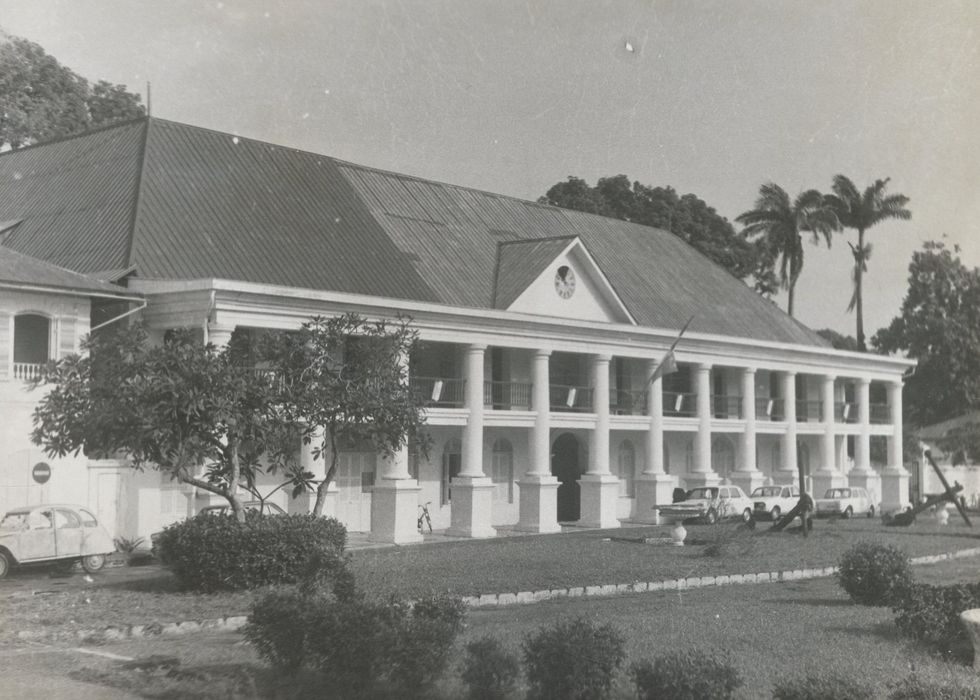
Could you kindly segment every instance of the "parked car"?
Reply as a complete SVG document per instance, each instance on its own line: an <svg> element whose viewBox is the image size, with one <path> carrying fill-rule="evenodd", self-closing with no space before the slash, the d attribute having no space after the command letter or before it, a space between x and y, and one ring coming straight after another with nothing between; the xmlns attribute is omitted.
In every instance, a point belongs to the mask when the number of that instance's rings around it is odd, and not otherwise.
<svg viewBox="0 0 980 700"><path fill-rule="evenodd" d="M242 504L246 513L260 513L263 515L286 515L286 513L281 507L274 503L257 501L247 501ZM231 510L230 504L226 503L206 506L199 511L198 516L207 515L225 515L230 514ZM156 553L156 544L163 530L152 533L150 534L151 551Z"/></svg>
<svg viewBox="0 0 980 700"><path fill-rule="evenodd" d="M876 509L871 497L864 487L840 487L828 489L823 498L816 499L816 508L815 512L817 516L830 516L837 515L846 518L856 514L865 513L869 518L875 515Z"/></svg>
<svg viewBox="0 0 980 700"><path fill-rule="evenodd" d="M768 518L775 522L785 513L789 511L799 503L800 491L797 486L789 485L768 485L755 488L750 497L753 502L753 515L757 518Z"/></svg>
<svg viewBox="0 0 980 700"><path fill-rule="evenodd" d="M667 506L662 506L657 509L661 515L676 519L697 519L712 525L719 520L737 518L746 522L752 519L753 503L738 486L721 485L719 486L694 488L687 491L684 500Z"/></svg>
<svg viewBox="0 0 980 700"><path fill-rule="evenodd" d="M4 578L13 566L57 562L70 566L77 562L81 563L86 572L93 573L103 568L107 555L115 551L113 539L89 509L75 505L45 504L18 508L8 511L0 522L0 578Z"/></svg>

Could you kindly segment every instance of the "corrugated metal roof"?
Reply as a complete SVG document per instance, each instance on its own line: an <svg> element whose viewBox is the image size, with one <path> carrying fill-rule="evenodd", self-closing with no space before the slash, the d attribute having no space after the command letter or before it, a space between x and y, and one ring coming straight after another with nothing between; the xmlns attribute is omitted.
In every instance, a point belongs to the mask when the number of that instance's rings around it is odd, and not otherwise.
<svg viewBox="0 0 980 700"><path fill-rule="evenodd" d="M0 285L10 284L34 287L63 289L67 292L107 294L130 297L134 295L125 289L108 283L93 279L83 274L62 268L4 247L0 247Z"/></svg>
<svg viewBox="0 0 980 700"><path fill-rule="evenodd" d="M634 224L355 165L319 155L154 118L145 119L58 142L0 155L0 220L24 219L8 236L6 246L81 271L120 269L136 264L138 277L188 279L212 277L493 309L495 273L500 243L579 236L633 317L643 326L678 329L694 314L693 331L810 345L827 343L672 234ZM504 296L514 295L525 265L531 260L505 260Z"/></svg>
<svg viewBox="0 0 980 700"><path fill-rule="evenodd" d="M562 237L525 241L511 241L499 244L499 251L496 272L496 284L493 303L494 307L500 309L507 309L540 274L545 266L556 258L570 243L575 237Z"/></svg>

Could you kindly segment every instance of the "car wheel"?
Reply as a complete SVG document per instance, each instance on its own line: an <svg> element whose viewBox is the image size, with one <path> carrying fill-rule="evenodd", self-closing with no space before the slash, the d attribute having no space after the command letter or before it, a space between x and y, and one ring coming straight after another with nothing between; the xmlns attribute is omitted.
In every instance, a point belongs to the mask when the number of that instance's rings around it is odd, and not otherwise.
<svg viewBox="0 0 980 700"><path fill-rule="evenodd" d="M842 515L843 518L850 518L853 514L853 508L849 505L845 510Z"/></svg>
<svg viewBox="0 0 980 700"><path fill-rule="evenodd" d="M752 511L746 507L742 514L742 521L745 523L751 522L752 518Z"/></svg>
<svg viewBox="0 0 980 700"><path fill-rule="evenodd" d="M705 515L704 520L707 524L712 525L717 522L717 512L713 509L709 509Z"/></svg>
<svg viewBox="0 0 980 700"><path fill-rule="evenodd" d="M781 517L781 511L778 506L774 506L771 512L771 518L773 522L778 522Z"/></svg>
<svg viewBox="0 0 980 700"><path fill-rule="evenodd" d="M5 552L0 551L0 580L7 576L12 565L12 561L9 555Z"/></svg>
<svg viewBox="0 0 980 700"><path fill-rule="evenodd" d="M103 568L105 564L106 558L104 554L99 554L95 555L90 555L82 558L81 560L83 569L88 573L93 573L97 572Z"/></svg>
<svg viewBox="0 0 980 700"><path fill-rule="evenodd" d="M867 516L869 518L873 518L875 515L875 507L870 505L869 510Z"/></svg>

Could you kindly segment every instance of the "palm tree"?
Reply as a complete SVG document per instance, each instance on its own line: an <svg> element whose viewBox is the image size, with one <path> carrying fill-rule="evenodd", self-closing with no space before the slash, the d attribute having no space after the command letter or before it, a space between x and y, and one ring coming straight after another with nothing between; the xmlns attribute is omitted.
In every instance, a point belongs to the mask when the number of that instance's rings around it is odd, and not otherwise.
<svg viewBox="0 0 980 700"><path fill-rule="evenodd" d="M856 229L858 233L857 245L850 244L854 261L853 274L854 290L847 311L856 310L856 336L859 350L865 352L866 348L863 320L863 298L862 281L871 252L871 245L864 242L865 231L880 222L889 219L911 219L911 212L904 207L910 199L902 194L885 195L889 178L879 179L860 193L851 180L842 175L836 175L832 187L834 194L827 197L828 202L833 208L842 227Z"/></svg>
<svg viewBox="0 0 980 700"><path fill-rule="evenodd" d="M779 279L782 286L788 290L788 313L792 317L794 309L795 286L803 267L804 254L802 232L813 233L813 242L819 244L821 235L830 247L832 232L840 228L834 211L827 206L825 196L813 189L800 193L793 202L781 187L773 183L761 185L754 209L737 216L736 221L744 226L743 235L754 238L762 256L774 264L779 257Z"/></svg>

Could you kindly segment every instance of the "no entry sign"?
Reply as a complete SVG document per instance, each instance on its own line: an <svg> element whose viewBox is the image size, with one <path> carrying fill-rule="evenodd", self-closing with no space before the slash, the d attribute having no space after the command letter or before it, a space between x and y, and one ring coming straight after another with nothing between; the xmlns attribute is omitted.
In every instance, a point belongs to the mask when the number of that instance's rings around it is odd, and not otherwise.
<svg viewBox="0 0 980 700"><path fill-rule="evenodd" d="M39 484L44 484L51 478L51 468L47 463L41 462L33 466L32 475L33 480Z"/></svg>

